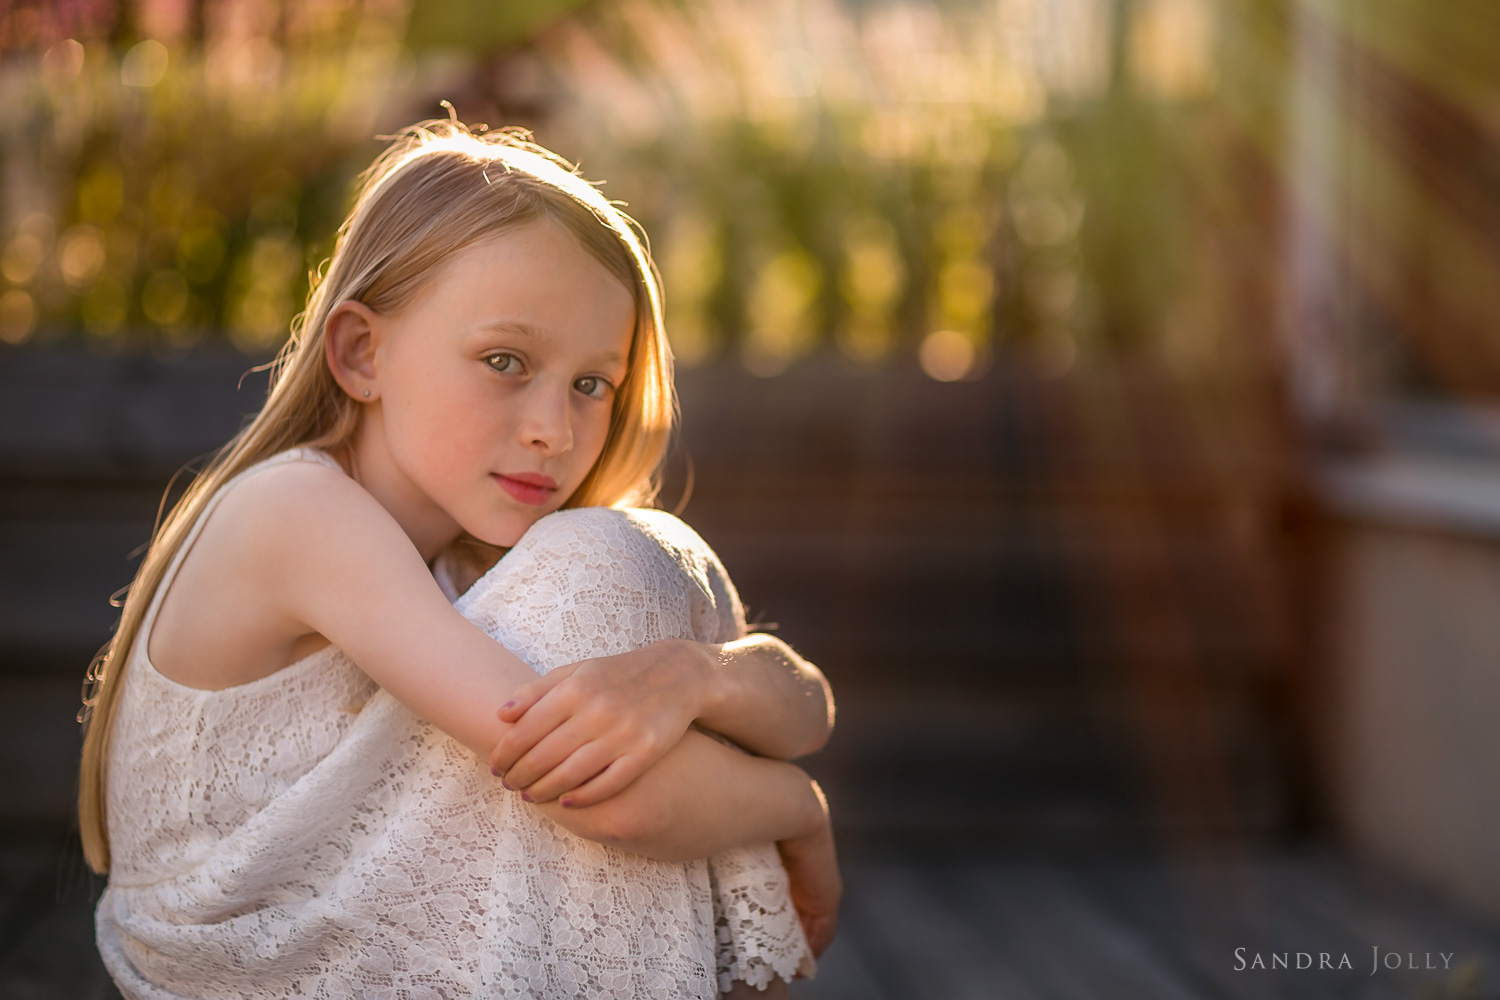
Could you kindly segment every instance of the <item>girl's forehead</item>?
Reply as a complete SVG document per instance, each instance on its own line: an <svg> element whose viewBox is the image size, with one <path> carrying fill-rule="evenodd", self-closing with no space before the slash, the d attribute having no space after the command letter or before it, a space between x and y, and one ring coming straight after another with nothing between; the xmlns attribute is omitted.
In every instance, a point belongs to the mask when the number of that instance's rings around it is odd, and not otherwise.
<svg viewBox="0 0 1500 1000"><path fill-rule="evenodd" d="M598 353L627 354L636 323L635 297L620 279L557 224L540 220L512 229L463 249L444 264L412 306L412 312L441 319L466 336L500 335L540 346L561 340L572 344L582 339Z"/></svg>
<svg viewBox="0 0 1500 1000"><path fill-rule="evenodd" d="M456 283L466 283L477 272L506 285L532 286L540 276L572 280L582 284L598 284L601 278L607 283L617 285L628 297L634 298L631 288L616 275L563 226L544 218L531 220L480 240L466 247L440 265L439 282L445 278ZM482 292L485 286L467 285L473 290Z"/></svg>

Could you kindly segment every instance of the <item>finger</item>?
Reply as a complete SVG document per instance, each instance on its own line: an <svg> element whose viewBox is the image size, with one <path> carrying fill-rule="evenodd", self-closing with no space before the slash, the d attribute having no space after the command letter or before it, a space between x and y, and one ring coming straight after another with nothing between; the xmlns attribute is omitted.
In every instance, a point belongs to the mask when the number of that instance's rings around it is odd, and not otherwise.
<svg viewBox="0 0 1500 1000"><path fill-rule="evenodd" d="M525 713L497 742L490 755L491 770L498 775L506 775L522 757L569 719L571 712L569 706L561 699L548 699L544 698ZM528 775L533 779L544 771Z"/></svg>
<svg viewBox="0 0 1500 1000"><path fill-rule="evenodd" d="M539 692L529 703L518 705L524 709L516 723L524 728L527 735L534 735L533 743L568 718L579 714L588 708L588 689L575 679L570 679L576 663L554 671L517 689L517 701L526 694L522 689ZM503 710L504 714L514 714L515 708ZM598 726L599 720L597 711L594 716L594 724Z"/></svg>
<svg viewBox="0 0 1500 1000"><path fill-rule="evenodd" d="M581 808L602 802L621 792L646 770L647 760L644 756L632 753L627 753L617 758L591 778L561 796L561 805L573 808Z"/></svg>
<svg viewBox="0 0 1500 1000"><path fill-rule="evenodd" d="M821 957L832 941L836 924L836 916L799 914L803 921L804 934L809 946L815 957Z"/></svg>
<svg viewBox="0 0 1500 1000"><path fill-rule="evenodd" d="M532 802L548 802L571 793L575 789L600 773L612 763L615 758L609 747L599 741L593 741L581 747L555 768L523 789Z"/></svg>
<svg viewBox="0 0 1500 1000"><path fill-rule="evenodd" d="M518 790L527 791L531 785L560 765L580 749L596 740L596 735L587 724L574 717L569 719L546 735L533 746L526 750L504 774L506 783ZM611 749L607 743L605 749Z"/></svg>
<svg viewBox="0 0 1500 1000"><path fill-rule="evenodd" d="M829 916L823 920L819 933L819 944L815 952L815 957L820 957L830 946L835 936L837 921L836 916Z"/></svg>
<svg viewBox="0 0 1500 1000"><path fill-rule="evenodd" d="M513 692L511 698L499 708L497 714L502 721L514 723L558 684L569 676L576 665L569 665L549 672L535 679L519 685Z"/></svg>

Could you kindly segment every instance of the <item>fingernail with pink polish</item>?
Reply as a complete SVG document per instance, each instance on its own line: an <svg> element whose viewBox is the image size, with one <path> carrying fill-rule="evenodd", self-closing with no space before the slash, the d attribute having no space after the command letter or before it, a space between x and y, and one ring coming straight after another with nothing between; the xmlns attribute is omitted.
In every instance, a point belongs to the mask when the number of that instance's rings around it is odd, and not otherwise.
<svg viewBox="0 0 1500 1000"><path fill-rule="evenodd" d="M505 703L501 706L501 711L511 708L517 704L516 700L512 700Z"/></svg>
<svg viewBox="0 0 1500 1000"><path fill-rule="evenodd" d="M525 792L521 792L521 797L524 801L529 802L533 801L529 794Z"/></svg>
<svg viewBox="0 0 1500 1000"><path fill-rule="evenodd" d="M571 807L573 804L573 800L570 798L562 798L559 803L564 807Z"/></svg>

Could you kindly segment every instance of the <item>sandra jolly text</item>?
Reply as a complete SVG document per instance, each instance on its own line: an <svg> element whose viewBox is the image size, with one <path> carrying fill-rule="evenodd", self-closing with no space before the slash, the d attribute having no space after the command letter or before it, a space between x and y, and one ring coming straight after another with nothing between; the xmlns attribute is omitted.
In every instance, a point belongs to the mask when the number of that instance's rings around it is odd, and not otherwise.
<svg viewBox="0 0 1500 1000"><path fill-rule="evenodd" d="M1322 952L1273 952L1264 955L1258 952L1250 953L1243 947L1235 948L1234 971L1288 969L1306 970L1315 968L1330 970L1355 968L1347 952L1336 953ZM1455 953L1438 952L1434 962L1434 953L1404 953L1389 951L1382 952L1379 946L1372 946L1369 976L1381 970L1448 970Z"/></svg>

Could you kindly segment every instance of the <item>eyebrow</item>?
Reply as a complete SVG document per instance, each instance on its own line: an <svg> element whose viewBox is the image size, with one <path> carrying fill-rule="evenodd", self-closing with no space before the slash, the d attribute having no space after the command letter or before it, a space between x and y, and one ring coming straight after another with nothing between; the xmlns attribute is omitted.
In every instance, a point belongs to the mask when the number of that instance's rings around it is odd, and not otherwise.
<svg viewBox="0 0 1500 1000"><path fill-rule="evenodd" d="M520 321L501 319L480 324L478 329L513 333L535 339L542 339L545 335L542 330L531 324Z"/></svg>

